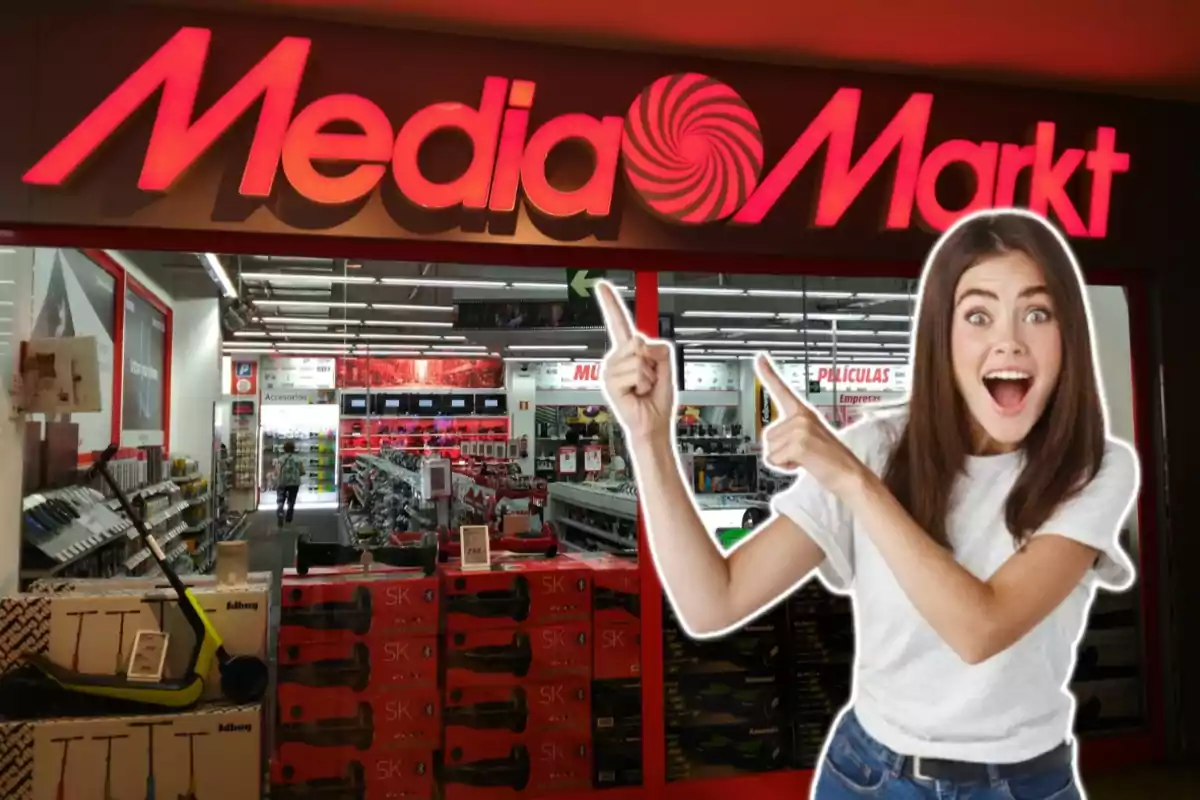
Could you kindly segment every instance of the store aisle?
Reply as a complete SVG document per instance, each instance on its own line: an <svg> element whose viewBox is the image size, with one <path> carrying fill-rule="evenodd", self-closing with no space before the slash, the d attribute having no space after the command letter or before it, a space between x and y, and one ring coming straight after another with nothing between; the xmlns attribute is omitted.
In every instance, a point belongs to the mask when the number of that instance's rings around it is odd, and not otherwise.
<svg viewBox="0 0 1200 800"><path fill-rule="evenodd" d="M333 509L296 509L292 523L282 529L278 528L275 513L271 511L258 511L251 515L245 537L250 544L250 570L255 571L272 571L277 578L284 567L293 564L296 539L301 534L308 534L315 542L332 542L338 539L338 512Z"/></svg>

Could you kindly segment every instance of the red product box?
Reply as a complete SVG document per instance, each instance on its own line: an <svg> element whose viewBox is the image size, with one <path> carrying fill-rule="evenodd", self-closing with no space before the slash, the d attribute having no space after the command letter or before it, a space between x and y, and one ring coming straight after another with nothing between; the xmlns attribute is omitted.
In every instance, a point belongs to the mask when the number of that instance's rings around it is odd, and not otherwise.
<svg viewBox="0 0 1200 800"><path fill-rule="evenodd" d="M447 635L444 657L447 689L476 685L512 685L570 675L587 677L591 675L593 659L590 624L585 621L561 625L526 628L491 629L453 632Z"/></svg>
<svg viewBox="0 0 1200 800"><path fill-rule="evenodd" d="M426 576L417 571L387 570L365 574L359 567L356 572L314 571L304 578L285 576L282 587L280 646L303 643L339 641L358 638L436 635L439 629L439 584L436 576Z"/></svg>
<svg viewBox="0 0 1200 800"><path fill-rule="evenodd" d="M584 734L554 733L521 737L515 741L508 737L483 737L472 731L462 737L462 729L446 732L445 756L442 770L443 800L496 800L500 798L542 797L592 789L592 750L590 737Z"/></svg>
<svg viewBox="0 0 1200 800"><path fill-rule="evenodd" d="M609 625L603 627L597 624L593 634L593 676L598 680L635 678L640 677L641 655L641 625Z"/></svg>
<svg viewBox="0 0 1200 800"><path fill-rule="evenodd" d="M635 626L640 629L640 573L638 563L632 559L618 557L607 554L572 554L572 557L588 565L592 569L593 592L593 619L596 630L609 625L623 627Z"/></svg>
<svg viewBox="0 0 1200 800"><path fill-rule="evenodd" d="M429 798L434 795L436 772L433 748L406 749L374 748L364 752L353 752L340 749L302 747L293 751L291 760L273 759L271 767L271 800L305 800L322 797L354 797L363 800L392 800L399 797Z"/></svg>
<svg viewBox="0 0 1200 800"><path fill-rule="evenodd" d="M531 681L516 685L502 685L498 684L454 687L448 690L442 713L445 730L456 729L488 737L542 733L559 730L589 731L591 727L591 680L584 676L565 676L555 680Z"/></svg>
<svg viewBox="0 0 1200 800"><path fill-rule="evenodd" d="M364 692L381 687L386 688L402 685L406 687L436 685L438 678L438 639L433 636L414 638L376 638L353 641L304 643L281 646L278 651L278 667L277 680L279 684L298 684L312 688L345 687L357 692Z"/></svg>
<svg viewBox="0 0 1200 800"><path fill-rule="evenodd" d="M443 572L442 601L445 607L446 627L449 631L542 626L578 621L590 621L592 612L591 581L592 572L586 565L576 560L561 557L547 560L507 562L489 571L474 571L452 566Z"/></svg>
<svg viewBox="0 0 1200 800"><path fill-rule="evenodd" d="M277 691L278 720L275 729L275 743L280 753L286 755L298 746L303 749L321 748L365 751L385 747L418 746L437 746L441 729L441 698L437 687L395 689L390 691L376 690L367 695L359 694L347 688L314 688L292 684L280 684Z"/></svg>

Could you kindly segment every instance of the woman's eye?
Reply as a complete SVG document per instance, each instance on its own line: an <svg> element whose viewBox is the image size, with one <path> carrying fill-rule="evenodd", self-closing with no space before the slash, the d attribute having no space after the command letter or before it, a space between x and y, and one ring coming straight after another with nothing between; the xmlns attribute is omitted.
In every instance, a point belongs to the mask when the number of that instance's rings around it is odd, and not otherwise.
<svg viewBox="0 0 1200 800"><path fill-rule="evenodd" d="M1036 324L1044 323L1050 321L1052 315L1047 309L1041 308L1035 308L1029 310L1026 315L1029 322Z"/></svg>
<svg viewBox="0 0 1200 800"><path fill-rule="evenodd" d="M969 325L980 326L987 324L989 318L985 312L981 311L972 311L967 314L965 318Z"/></svg>

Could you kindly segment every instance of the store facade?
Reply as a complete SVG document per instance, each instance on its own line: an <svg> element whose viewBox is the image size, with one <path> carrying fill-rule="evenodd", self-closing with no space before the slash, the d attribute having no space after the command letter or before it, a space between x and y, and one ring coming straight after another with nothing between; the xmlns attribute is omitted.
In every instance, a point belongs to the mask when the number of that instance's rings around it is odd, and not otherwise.
<svg viewBox="0 0 1200 800"><path fill-rule="evenodd" d="M1144 722L1133 732L1088 740L1084 764L1153 761L1167 748L1168 707L1190 708L1187 692L1171 703L1163 612L1187 590L1165 581L1159 563L1186 558L1188 544L1169 541L1167 530L1186 530L1200 515L1196 502L1167 493L1189 468L1192 427L1177 376L1191 367L1181 339L1167 335L1188 325L1180 274L1189 254L1179 233L1190 223L1180 187L1200 176L1186 155L1195 113L1164 104L998 87L492 42L290 21L153 12L131 23L88 14L23 18L0 31L0 69L33 78L3 87L7 122L0 134L0 245L180 250L570 268L568 273L631 270L638 327L656 335L677 273L914 278L935 235L963 210L1019 204L1048 214L1072 240L1090 284L1123 287L1129 313L1132 433L1145 469L1138 510L1139 618L1147 689ZM648 690L643 694L644 786L666 782L663 697ZM643 687L663 686L663 637L642 635ZM856 381L854 392L895 391L890 379L833 372L808 381ZM643 631L662 628L661 604L642 604ZM641 594L658 596L655 572L642 561ZM780 777L781 793L801 785Z"/></svg>

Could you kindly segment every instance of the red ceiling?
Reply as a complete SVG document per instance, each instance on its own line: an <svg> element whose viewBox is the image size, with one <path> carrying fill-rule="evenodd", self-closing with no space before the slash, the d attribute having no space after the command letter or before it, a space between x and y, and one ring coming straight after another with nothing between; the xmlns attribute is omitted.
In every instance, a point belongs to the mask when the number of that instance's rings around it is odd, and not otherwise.
<svg viewBox="0 0 1200 800"><path fill-rule="evenodd" d="M747 59L941 73L1164 97L1200 99L1200 3L1195 0L839 0L493 0L151 0L160 5L225 8L326 17L383 25L418 27L572 43L706 53Z"/></svg>

